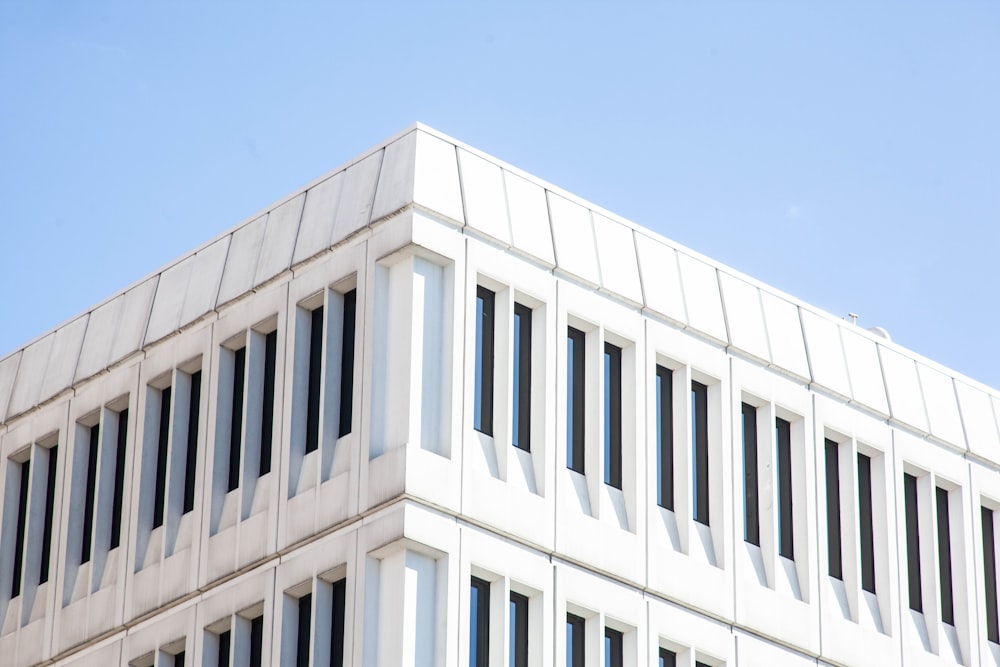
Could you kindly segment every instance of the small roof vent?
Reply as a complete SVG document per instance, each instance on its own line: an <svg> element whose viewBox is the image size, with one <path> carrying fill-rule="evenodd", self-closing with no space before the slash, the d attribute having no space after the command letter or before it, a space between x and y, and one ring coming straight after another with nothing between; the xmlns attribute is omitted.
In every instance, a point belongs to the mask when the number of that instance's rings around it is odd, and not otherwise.
<svg viewBox="0 0 1000 667"><path fill-rule="evenodd" d="M875 326L868 329L868 331L879 337L884 339L888 341L892 340L890 335L888 331L884 328L879 326Z"/></svg>

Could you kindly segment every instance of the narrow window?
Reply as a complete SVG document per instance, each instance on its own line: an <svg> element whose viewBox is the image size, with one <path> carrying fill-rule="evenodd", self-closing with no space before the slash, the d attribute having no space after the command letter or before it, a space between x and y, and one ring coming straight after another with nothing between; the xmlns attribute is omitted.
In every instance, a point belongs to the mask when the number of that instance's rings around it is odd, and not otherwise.
<svg viewBox="0 0 1000 667"><path fill-rule="evenodd" d="M665 648L660 647L659 650L659 658L658 667L676 667L676 653Z"/></svg>
<svg viewBox="0 0 1000 667"><path fill-rule="evenodd" d="M249 667L262 667L263 637L263 614L251 619L250 628L250 640Z"/></svg>
<svg viewBox="0 0 1000 667"><path fill-rule="evenodd" d="M241 449L242 445L243 410L246 361L246 346L240 348L233 353L234 365L233 376L232 399L230 418L230 442L229 453L228 486L227 490L231 491L239 487Z"/></svg>
<svg viewBox="0 0 1000 667"><path fill-rule="evenodd" d="M97 467L99 452L99 436L100 428L98 423L89 428L87 470L85 484L85 496L82 532L80 563L86 563L90 561L92 550L93 526L97 476Z"/></svg>
<svg viewBox="0 0 1000 667"><path fill-rule="evenodd" d="M264 370L261 415L259 475L262 476L270 472L271 466L272 446L274 415L276 354L277 350L277 331L272 331L265 336Z"/></svg>
<svg viewBox="0 0 1000 667"><path fill-rule="evenodd" d="M859 494L860 546L861 566L861 579L862 589L871 593L876 593L875 576L873 511L872 499L871 458L858 452L857 459Z"/></svg>
<svg viewBox="0 0 1000 667"><path fill-rule="evenodd" d="M160 391L160 399L156 469L154 497L153 529L163 525L166 486L167 463L170 423L171 387L168 386Z"/></svg>
<svg viewBox="0 0 1000 667"><path fill-rule="evenodd" d="M826 505L829 572L829 576L843 581L841 533L841 515L839 477L839 443L829 439L825 439L825 448Z"/></svg>
<svg viewBox="0 0 1000 667"><path fill-rule="evenodd" d="M605 628L605 667L623 667L623 633L611 628Z"/></svg>
<svg viewBox="0 0 1000 667"><path fill-rule="evenodd" d="M227 630L219 635L218 667L229 667L231 648L231 630Z"/></svg>
<svg viewBox="0 0 1000 667"><path fill-rule="evenodd" d="M987 632L988 640L1000 644L1000 624L998 624L998 605L996 559L995 529L993 511L985 507L981 507L981 513L985 582L985 593Z"/></svg>
<svg viewBox="0 0 1000 667"><path fill-rule="evenodd" d="M742 407L742 430L744 473L744 519L745 523L744 538L746 542L760 546L759 524L758 470L757 459L757 409L753 406L743 402Z"/></svg>
<svg viewBox="0 0 1000 667"><path fill-rule="evenodd" d="M908 581L909 608L918 612L922 612L922 596L919 542L917 480L914 476L904 473L904 509L905 513Z"/></svg>
<svg viewBox="0 0 1000 667"><path fill-rule="evenodd" d="M949 504L949 495L947 491L939 487L936 490L936 499L938 542L939 577L941 593L941 609L942 621L954 626L954 615L953 590L950 533Z"/></svg>
<svg viewBox="0 0 1000 667"><path fill-rule="evenodd" d="M354 365L355 347L356 311L356 289L352 289L343 295L343 317L341 363L340 392L339 426L338 437L342 437L352 431L353 409Z"/></svg>
<svg viewBox="0 0 1000 667"><path fill-rule="evenodd" d="M126 441L129 412L127 408L118 413L116 441L115 464L113 494L113 501L109 545L109 549L114 549L120 545L123 505L125 466Z"/></svg>
<svg viewBox="0 0 1000 667"><path fill-rule="evenodd" d="M709 504L709 471L708 426L707 386L696 381L692 381L692 444L694 468L693 472L694 502L694 520L705 525L710 525Z"/></svg>
<svg viewBox="0 0 1000 667"><path fill-rule="evenodd" d="M779 538L779 556L794 560L793 508L792 485L791 445L790 423L782 418L776 418L777 476L779 505L778 510Z"/></svg>
<svg viewBox="0 0 1000 667"><path fill-rule="evenodd" d="M331 632L330 667L343 667L345 662L344 651L345 622L346 614L346 580L342 579L332 583L332 623Z"/></svg>
<svg viewBox="0 0 1000 667"><path fill-rule="evenodd" d="M530 308L515 302L514 309L513 399L512 403L513 415L513 446L526 451L530 451L531 400L531 340L532 312Z"/></svg>
<svg viewBox="0 0 1000 667"><path fill-rule="evenodd" d="M510 641L509 652L510 658L509 663L510 667L527 667L528 663L528 597L511 591L510 598Z"/></svg>
<svg viewBox="0 0 1000 667"><path fill-rule="evenodd" d="M604 353L604 371L605 377L604 394L604 456L605 460L604 479L605 483L618 489L622 488L622 403L621 348L606 342Z"/></svg>
<svg viewBox="0 0 1000 667"><path fill-rule="evenodd" d="M297 637L296 638L296 667L309 667L311 630L311 604L312 594L307 594L298 599Z"/></svg>
<svg viewBox="0 0 1000 667"><path fill-rule="evenodd" d="M30 460L26 460L19 465L20 473L15 548L11 590L11 598L15 598L20 594L24 553L24 546L27 518L27 511L30 471Z"/></svg>
<svg viewBox="0 0 1000 667"><path fill-rule="evenodd" d="M309 453L317 449L319 444L319 430L320 408L321 377L323 342L324 307L320 306L311 311L310 328L308 376L307 414L305 452Z"/></svg>
<svg viewBox="0 0 1000 667"><path fill-rule="evenodd" d="M585 619L568 612L566 623L566 667L585 667Z"/></svg>
<svg viewBox="0 0 1000 667"><path fill-rule="evenodd" d="M173 667L185 667L186 659L186 654L184 650L174 655L173 660Z"/></svg>
<svg viewBox="0 0 1000 667"><path fill-rule="evenodd" d="M583 475L585 471L584 445L585 437L585 333L569 326L567 342L568 357L567 400L567 467Z"/></svg>
<svg viewBox="0 0 1000 667"><path fill-rule="evenodd" d="M470 590L470 656L469 667L488 667L489 651L489 609L490 587L488 582L472 576Z"/></svg>
<svg viewBox="0 0 1000 667"><path fill-rule="evenodd" d="M48 449L48 461L46 483L45 506L39 576L39 583L48 582L50 565L53 515L54 511L54 498L56 482L56 472L58 449L54 446Z"/></svg>
<svg viewBox="0 0 1000 667"><path fill-rule="evenodd" d="M190 398L187 429L187 435L185 459L185 475L183 513L191 512L194 507L195 484L198 444L198 429L200 418L200 397L202 372L198 370L190 376Z"/></svg>
<svg viewBox="0 0 1000 667"><path fill-rule="evenodd" d="M474 429L488 435L493 435L493 417L495 310L495 293L482 286L478 286L476 304L475 410L474 417Z"/></svg>
<svg viewBox="0 0 1000 667"><path fill-rule="evenodd" d="M656 365L656 421L658 468L658 504L668 510L674 510L673 449L672 374L671 369Z"/></svg>
<svg viewBox="0 0 1000 667"><path fill-rule="evenodd" d="M708 665L700 661L696 661L695 664L696 667L711 667Z"/></svg>

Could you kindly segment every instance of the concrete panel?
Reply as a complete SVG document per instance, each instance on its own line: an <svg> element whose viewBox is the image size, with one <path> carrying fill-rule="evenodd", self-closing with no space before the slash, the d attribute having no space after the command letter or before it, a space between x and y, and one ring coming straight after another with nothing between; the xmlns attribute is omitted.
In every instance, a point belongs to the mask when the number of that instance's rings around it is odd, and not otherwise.
<svg viewBox="0 0 1000 667"><path fill-rule="evenodd" d="M264 214L234 231L232 237L218 296L218 306L235 298L250 291L254 286L255 274L268 216Z"/></svg>
<svg viewBox="0 0 1000 667"><path fill-rule="evenodd" d="M632 229L592 211L592 216L602 282L602 287L606 290L621 296L637 304L643 304L642 291Z"/></svg>
<svg viewBox="0 0 1000 667"><path fill-rule="evenodd" d="M307 259L328 248L333 234L335 216L344 181L344 172L341 171L306 191L302 215L296 240L292 264L296 264Z"/></svg>
<svg viewBox="0 0 1000 667"><path fill-rule="evenodd" d="M89 314L84 314L56 331L40 392L39 400L45 400L72 385L86 331L88 327Z"/></svg>
<svg viewBox="0 0 1000 667"><path fill-rule="evenodd" d="M416 163L416 152L418 131L414 130L390 144L385 148L383 161L375 197L371 218L372 222L394 213L413 202L414 174Z"/></svg>
<svg viewBox="0 0 1000 667"><path fill-rule="evenodd" d="M255 287L289 269L298 227L305 198L305 192L269 212L254 282Z"/></svg>
<svg viewBox="0 0 1000 667"><path fill-rule="evenodd" d="M889 402L891 417L896 420L914 427L923 432L929 432L923 397L914 360L882 345L878 346Z"/></svg>
<svg viewBox="0 0 1000 667"><path fill-rule="evenodd" d="M783 369L807 380L811 379L798 308L796 305L766 291L761 291L761 299L773 364Z"/></svg>
<svg viewBox="0 0 1000 667"><path fill-rule="evenodd" d="M18 368L22 355L22 351L18 350L0 361L0 424L6 419L7 408L11 395Z"/></svg>
<svg viewBox="0 0 1000 667"><path fill-rule="evenodd" d="M847 326L840 330L849 373L850 383L855 401L888 416L889 408L876 343Z"/></svg>
<svg viewBox="0 0 1000 667"><path fill-rule="evenodd" d="M540 260L549 267L555 266L555 261L545 193L544 189L538 185L512 173L503 170L504 181L512 235L512 243L515 249Z"/></svg>
<svg viewBox="0 0 1000 667"><path fill-rule="evenodd" d="M13 387L8 407L7 417L17 415L37 405L44 374L56 334L52 332L23 350L21 361Z"/></svg>
<svg viewBox="0 0 1000 667"><path fill-rule="evenodd" d="M459 149L458 152L467 223L471 227L509 247L511 243L511 231L508 218L502 171L500 167L480 157Z"/></svg>
<svg viewBox="0 0 1000 667"><path fill-rule="evenodd" d="M636 231L635 239L638 261L646 308L657 312L683 325L688 324L676 252L672 247Z"/></svg>
<svg viewBox="0 0 1000 667"><path fill-rule="evenodd" d="M231 236L226 236L195 254L181 318L181 326L186 325L207 313L215 309L220 284L224 269Z"/></svg>
<svg viewBox="0 0 1000 667"><path fill-rule="evenodd" d="M955 379L955 387L965 432L969 448L975 454L995 461L1000 459L1000 435L994 413L990 394Z"/></svg>
<svg viewBox="0 0 1000 667"><path fill-rule="evenodd" d="M120 294L118 297L102 305L91 312L79 358L74 379L74 383L91 376L99 372L108 366L111 345L116 331L125 297Z"/></svg>
<svg viewBox="0 0 1000 667"><path fill-rule="evenodd" d="M370 224L376 187L379 181L384 151L380 150L348 168L345 175L345 180L334 219L334 227L330 244L334 245Z"/></svg>
<svg viewBox="0 0 1000 667"><path fill-rule="evenodd" d="M844 397L851 398L851 392L838 324L809 311L801 310L803 328L812 376L812 381Z"/></svg>
<svg viewBox="0 0 1000 667"><path fill-rule="evenodd" d="M963 448L967 447L953 381L952 377L918 362L917 368L930 427L930 433L937 438Z"/></svg>
<svg viewBox="0 0 1000 667"><path fill-rule="evenodd" d="M737 348L769 363L771 360L769 346L759 292L758 288L740 279L720 271L719 280L731 344Z"/></svg>
<svg viewBox="0 0 1000 667"><path fill-rule="evenodd" d="M161 273L154 298L144 343L148 345L178 330L192 267L194 263L194 256L190 256Z"/></svg>
<svg viewBox="0 0 1000 667"><path fill-rule="evenodd" d="M582 206L551 192L547 192L548 202L555 248L555 254L558 268L567 273L571 274L596 287L601 283L590 211Z"/></svg>
<svg viewBox="0 0 1000 667"><path fill-rule="evenodd" d="M724 343L728 343L728 339L716 269L702 261L678 251L678 261L685 304L690 327Z"/></svg>
<svg viewBox="0 0 1000 667"><path fill-rule="evenodd" d="M153 276L125 293L115 337L112 343L108 363L110 365L141 348L144 344L144 339L150 314L152 301L159 281L159 276Z"/></svg>
<svg viewBox="0 0 1000 667"><path fill-rule="evenodd" d="M456 149L455 145L419 130L416 134L416 160L413 176L413 202L438 213L461 224L465 222L463 210Z"/></svg>

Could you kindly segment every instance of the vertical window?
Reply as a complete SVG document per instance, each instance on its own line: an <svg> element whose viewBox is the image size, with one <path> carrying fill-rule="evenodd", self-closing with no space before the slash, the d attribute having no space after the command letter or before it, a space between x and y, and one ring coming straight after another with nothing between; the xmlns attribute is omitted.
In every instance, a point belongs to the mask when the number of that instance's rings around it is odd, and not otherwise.
<svg viewBox="0 0 1000 667"><path fill-rule="evenodd" d="M470 656L469 667L488 667L489 651L489 609L490 587L488 582L472 576L470 590Z"/></svg>
<svg viewBox="0 0 1000 667"><path fill-rule="evenodd" d="M622 484L622 388L621 363L622 349L606 341L604 352L604 456L605 462L604 483L621 490Z"/></svg>
<svg viewBox="0 0 1000 667"><path fill-rule="evenodd" d="M871 458L858 452L857 458L859 503L861 572L861 581L862 589L871 593L876 593L875 576L874 547L874 537L872 493Z"/></svg>
<svg viewBox="0 0 1000 667"><path fill-rule="evenodd" d="M493 410L495 331L495 293L480 285L477 289L476 310L475 406L474 419L474 428L487 435L493 435Z"/></svg>
<svg viewBox="0 0 1000 667"><path fill-rule="evenodd" d="M263 615L259 615L250 620L250 638L249 667L262 667L263 637Z"/></svg>
<svg viewBox="0 0 1000 667"><path fill-rule="evenodd" d="M181 651L173 656L173 667L185 667L186 661L186 651Z"/></svg>
<svg viewBox="0 0 1000 667"><path fill-rule="evenodd" d="M789 559L794 559L793 510L792 503L792 479L790 423L782 418L776 418L775 423L777 455L778 511L779 539L779 555Z"/></svg>
<svg viewBox="0 0 1000 667"><path fill-rule="evenodd" d="M746 542L760 546L759 523L758 471L757 458L757 411L755 407L746 403L742 403L742 431L744 474L744 538Z"/></svg>
<svg viewBox="0 0 1000 667"><path fill-rule="evenodd" d="M658 667L676 667L676 653L665 648L659 647L659 656Z"/></svg>
<svg viewBox="0 0 1000 667"><path fill-rule="evenodd" d="M97 468L99 452L100 432L100 424L96 424L88 429L87 455L88 453L85 487L84 512L83 519L81 545L80 564L90 562L92 551L94 513L97 481Z"/></svg>
<svg viewBox="0 0 1000 667"><path fill-rule="evenodd" d="M509 663L510 667L527 667L528 663L528 597L511 591L509 604L510 614L510 639L509 652L510 658Z"/></svg>
<svg viewBox="0 0 1000 667"><path fill-rule="evenodd" d="M332 584L332 618L330 653L330 667L344 667L345 662L344 651L345 622L346 612L346 579L340 579Z"/></svg>
<svg viewBox="0 0 1000 667"><path fill-rule="evenodd" d="M277 331L273 331L265 335L264 373L261 412L260 455L258 474L262 476L270 472L271 464L274 415L276 356L277 352Z"/></svg>
<svg viewBox="0 0 1000 667"><path fill-rule="evenodd" d="M843 580L841 533L841 519L839 473L839 444L831 439L825 439L826 512L827 516L827 525L829 576Z"/></svg>
<svg viewBox="0 0 1000 667"><path fill-rule="evenodd" d="M907 565L909 608L918 612L922 612L922 596L919 542L917 480L914 476L904 473L904 504L906 531Z"/></svg>
<svg viewBox="0 0 1000 667"><path fill-rule="evenodd" d="M313 452L318 448L319 442L320 401L324 319L324 307L320 306L311 311L309 344L307 408L305 453Z"/></svg>
<svg viewBox="0 0 1000 667"><path fill-rule="evenodd" d="M604 638L605 654L605 667L623 667L623 633L611 628L605 628Z"/></svg>
<svg viewBox="0 0 1000 667"><path fill-rule="evenodd" d="M710 522L709 507L709 471L707 386L696 381L692 381L691 393L692 403L692 427L694 520L708 526Z"/></svg>
<svg viewBox="0 0 1000 667"><path fill-rule="evenodd" d="M339 423L338 438L346 435L352 431L353 408L354 367L356 316L356 288L343 294L343 318L341 360Z"/></svg>
<svg viewBox="0 0 1000 667"><path fill-rule="evenodd" d="M202 373L199 369L190 376L190 399L188 416L185 458L185 476L183 506L183 514L192 511L194 507L195 485L198 444L198 427L200 419L200 398Z"/></svg>
<svg viewBox="0 0 1000 667"><path fill-rule="evenodd" d="M656 425L658 469L658 505L672 511L674 507L673 452L672 371L662 366L656 365Z"/></svg>
<svg viewBox="0 0 1000 667"><path fill-rule="evenodd" d="M296 667L309 667L310 653L311 625L311 610L312 594L307 594L298 599L297 603L298 607L296 643Z"/></svg>
<svg viewBox="0 0 1000 667"><path fill-rule="evenodd" d="M49 577L54 506L54 498L56 482L56 472L58 449L54 446L47 450L48 454L45 501L42 541L39 569L39 583L46 583Z"/></svg>
<svg viewBox="0 0 1000 667"><path fill-rule="evenodd" d="M585 667L585 619L568 612L566 620L566 667Z"/></svg>
<svg viewBox="0 0 1000 667"><path fill-rule="evenodd" d="M230 417L230 433L228 479L227 491L231 491L239 487L240 477L240 463L242 442L244 393L247 349L244 345L233 353L234 368L233 373L232 399Z"/></svg>
<svg viewBox="0 0 1000 667"><path fill-rule="evenodd" d="M532 312L530 308L516 302L514 306L513 399L512 403L513 415L512 433L514 446L525 451L530 451L531 399L531 342Z"/></svg>
<svg viewBox="0 0 1000 667"><path fill-rule="evenodd" d="M27 519L27 511L30 471L30 460L26 460L19 465L20 471L18 498L18 506L15 545L15 549L11 588L11 599L20 595L24 552L24 547Z"/></svg>
<svg viewBox="0 0 1000 667"><path fill-rule="evenodd" d="M947 491L939 487L936 490L936 501L937 519L939 576L941 595L941 611L942 621L954 626L954 608L950 535L949 496Z"/></svg>
<svg viewBox="0 0 1000 667"><path fill-rule="evenodd" d="M167 386L160 391L160 405L158 421L158 432L154 495L153 529L163 525L165 500L170 423L171 387Z"/></svg>
<svg viewBox="0 0 1000 667"><path fill-rule="evenodd" d="M998 624L998 605L996 559L995 527L993 511L985 507L981 507L981 515L983 546L987 635L989 641L1000 644L1000 624Z"/></svg>
<svg viewBox="0 0 1000 667"><path fill-rule="evenodd" d="M567 340L567 367L568 371L567 390L567 467L583 475L585 471L584 445L585 437L585 333L569 326Z"/></svg>
<svg viewBox="0 0 1000 667"><path fill-rule="evenodd" d="M227 630L219 635L218 644L219 642L218 659L218 667L229 667L231 648L231 631Z"/></svg>
<svg viewBox="0 0 1000 667"><path fill-rule="evenodd" d="M126 439L129 413L127 408L118 413L117 425L114 479L113 486L112 511L109 544L109 549L113 549L119 546L121 535L125 467Z"/></svg>

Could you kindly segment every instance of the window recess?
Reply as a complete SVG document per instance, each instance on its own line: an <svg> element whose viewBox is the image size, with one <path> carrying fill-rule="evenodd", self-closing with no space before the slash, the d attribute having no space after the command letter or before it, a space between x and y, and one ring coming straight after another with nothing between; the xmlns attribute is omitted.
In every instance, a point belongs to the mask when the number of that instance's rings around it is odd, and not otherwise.
<svg viewBox="0 0 1000 667"><path fill-rule="evenodd" d="M585 667L586 663L585 644L585 619L571 613L567 613L566 620L566 667Z"/></svg>
<svg viewBox="0 0 1000 667"><path fill-rule="evenodd" d="M604 373L605 377L604 392L604 483L618 489L622 489L622 348L606 342L604 348Z"/></svg>
<svg viewBox="0 0 1000 667"><path fill-rule="evenodd" d="M572 470L585 475L585 361L586 333L572 327L568 327L567 338L567 467Z"/></svg>
<svg viewBox="0 0 1000 667"><path fill-rule="evenodd" d="M528 667L529 615L529 597L512 591L510 595L509 608L510 619L509 638L509 661L510 667Z"/></svg>
<svg viewBox="0 0 1000 667"><path fill-rule="evenodd" d="M490 622L489 618L490 598L490 583L476 577L472 577L470 588L470 667L488 667L489 655L489 634Z"/></svg>
<svg viewBox="0 0 1000 667"><path fill-rule="evenodd" d="M775 419L775 426L778 498L778 513L779 555L790 560L794 560L794 531L791 444L791 423L779 417Z"/></svg>
<svg viewBox="0 0 1000 667"><path fill-rule="evenodd" d="M476 303L475 399L474 408L474 428L486 435L493 436L494 388L495 328L495 292L478 285Z"/></svg>
<svg viewBox="0 0 1000 667"><path fill-rule="evenodd" d="M743 460L744 470L744 541L760 547L759 493L758 476L757 425L757 408L747 403L742 403L741 413L742 419Z"/></svg>
<svg viewBox="0 0 1000 667"><path fill-rule="evenodd" d="M531 450L531 438L532 336L532 309L515 301L514 308L513 345L513 356L512 445L527 452Z"/></svg>
<svg viewBox="0 0 1000 667"><path fill-rule="evenodd" d="M697 381L692 381L691 386L691 439L693 468L692 473L694 520L705 525L710 525L709 488L709 478L708 405L708 387Z"/></svg>
<svg viewBox="0 0 1000 667"><path fill-rule="evenodd" d="M624 667L624 649L623 632L614 629L606 627L604 633L605 667Z"/></svg>
<svg viewBox="0 0 1000 667"><path fill-rule="evenodd" d="M858 452L857 457L859 518L860 540L861 580L862 589L871 593L876 593L875 572L873 499L871 457Z"/></svg>
<svg viewBox="0 0 1000 667"><path fill-rule="evenodd" d="M982 536L983 542L984 588L985 611L988 642L1000 643L1000 626L998 626L998 604L996 548L994 511L982 505L981 512Z"/></svg>
<svg viewBox="0 0 1000 667"><path fill-rule="evenodd" d="M904 506L906 530L906 542L908 599L909 609L919 612L923 612L922 598L920 556L920 544L918 512L918 500L917 477L904 472Z"/></svg>
<svg viewBox="0 0 1000 667"><path fill-rule="evenodd" d="M656 369L656 426L657 448L657 501L660 506L669 510L674 510L674 472L673 459L674 455L673 440L673 370L657 364Z"/></svg>
<svg viewBox="0 0 1000 667"><path fill-rule="evenodd" d="M839 443L828 438L825 441L826 513L827 519L828 567L829 576L843 581L842 546L840 488L839 453Z"/></svg>
<svg viewBox="0 0 1000 667"><path fill-rule="evenodd" d="M951 524L949 514L949 494L947 490L937 486L936 491L936 501L939 577L941 609L941 617L943 622L950 625L955 626L954 607L954 598L952 564L951 531Z"/></svg>

